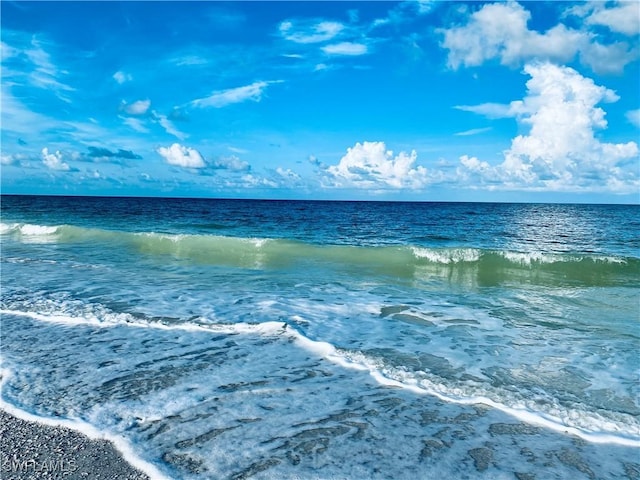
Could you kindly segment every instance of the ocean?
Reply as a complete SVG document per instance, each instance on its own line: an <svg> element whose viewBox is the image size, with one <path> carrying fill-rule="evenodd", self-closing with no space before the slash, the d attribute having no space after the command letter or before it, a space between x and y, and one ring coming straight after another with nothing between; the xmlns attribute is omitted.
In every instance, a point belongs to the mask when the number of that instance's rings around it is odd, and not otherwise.
<svg viewBox="0 0 640 480"><path fill-rule="evenodd" d="M105 432L167 478L184 479L476 479L640 479L640 206L618 205L356 202L1 196L1 265L2 405L45 419L57 419Z"/></svg>

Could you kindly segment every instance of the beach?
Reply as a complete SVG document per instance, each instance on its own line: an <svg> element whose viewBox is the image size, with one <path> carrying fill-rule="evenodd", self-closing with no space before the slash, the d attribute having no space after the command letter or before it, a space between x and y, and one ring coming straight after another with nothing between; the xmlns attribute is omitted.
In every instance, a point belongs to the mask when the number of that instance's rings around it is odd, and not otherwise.
<svg viewBox="0 0 640 480"><path fill-rule="evenodd" d="M40 423L22 420L0 409L0 460L1 476L4 480L79 479L113 479L142 480L150 478L126 462L111 442L104 440L93 440L85 435L67 428L48 426Z"/></svg>

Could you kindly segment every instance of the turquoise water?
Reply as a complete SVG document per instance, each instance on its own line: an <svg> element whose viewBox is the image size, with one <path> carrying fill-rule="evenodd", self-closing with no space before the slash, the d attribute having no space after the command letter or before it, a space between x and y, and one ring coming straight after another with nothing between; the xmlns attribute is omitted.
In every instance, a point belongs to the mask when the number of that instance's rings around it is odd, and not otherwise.
<svg viewBox="0 0 640 480"><path fill-rule="evenodd" d="M5 403L39 416L78 420L126 440L137 455L171 478L461 478L636 478L640 473L639 341L640 213L639 206L423 203L326 202L2 196L2 398Z"/></svg>

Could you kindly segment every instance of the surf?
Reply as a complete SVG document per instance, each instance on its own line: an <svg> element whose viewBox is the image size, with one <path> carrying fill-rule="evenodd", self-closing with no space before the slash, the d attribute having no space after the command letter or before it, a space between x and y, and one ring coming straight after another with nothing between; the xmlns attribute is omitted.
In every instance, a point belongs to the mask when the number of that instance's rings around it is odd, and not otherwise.
<svg viewBox="0 0 640 480"><path fill-rule="evenodd" d="M292 341L299 347L320 358L346 369L367 373L381 386L400 388L416 394L433 396L445 402L460 405L484 405L501 411L525 423L557 432L576 436L588 442L640 447L639 426L633 415L620 413L607 415L602 412L591 412L587 406L580 408L569 408L560 404L552 398L542 403L527 398L528 392L519 393L486 385L468 385L453 382L430 372L412 370L403 365L392 365L384 356L374 355L358 350L344 349L323 340L308 338L295 326L288 322L272 321L257 323L213 323L206 318L194 319L177 322L158 321L125 313L115 313L103 308L94 308L96 314L79 316L73 312L58 311L42 312L0 309L0 315L27 317L37 321L62 325L70 327L85 326L101 329L118 327L167 331L199 332L208 334L243 335L273 338ZM545 409L539 407L546 403Z"/></svg>
<svg viewBox="0 0 640 480"><path fill-rule="evenodd" d="M25 243L56 242L63 244L78 244L91 243L111 248L125 248L142 257L187 261L195 265L214 265L257 270L266 269L283 269L307 265L311 267L321 266L353 273L369 273L404 279L446 278L450 281L489 286L509 282L549 285L565 285L600 286L634 284L640 274L640 258L619 256L594 252L567 252L525 251L463 247L435 247L416 245L345 245L312 243L294 239L152 232L112 230L65 225L4 224L0 225L0 235Z"/></svg>

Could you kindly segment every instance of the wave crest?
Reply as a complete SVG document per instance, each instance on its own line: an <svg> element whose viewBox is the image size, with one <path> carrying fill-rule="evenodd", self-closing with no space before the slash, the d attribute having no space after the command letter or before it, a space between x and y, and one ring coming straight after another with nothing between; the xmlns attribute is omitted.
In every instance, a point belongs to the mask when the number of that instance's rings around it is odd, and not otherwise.
<svg viewBox="0 0 640 480"><path fill-rule="evenodd" d="M445 277L449 280L480 285L490 285L507 281L559 284L576 283L587 285L604 285L630 282L640 274L640 258L591 253L493 250L489 249L453 247L445 248L405 245L387 246L323 245L288 239L262 238L249 238L199 234L176 234L149 232L131 232L78 227L69 225L53 226L26 224L0 224L0 233L25 243L42 242L78 243L87 242L105 243L112 247L124 248L141 255L168 256L198 264L216 265L240 268L260 269L298 267L302 266L341 269L361 274L371 273L406 279Z"/></svg>

